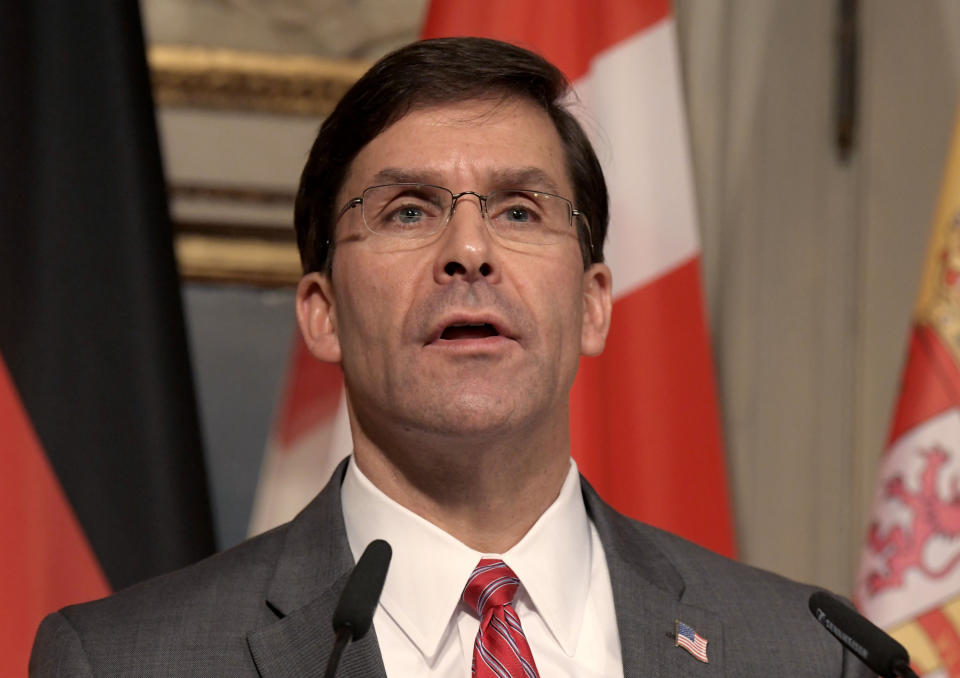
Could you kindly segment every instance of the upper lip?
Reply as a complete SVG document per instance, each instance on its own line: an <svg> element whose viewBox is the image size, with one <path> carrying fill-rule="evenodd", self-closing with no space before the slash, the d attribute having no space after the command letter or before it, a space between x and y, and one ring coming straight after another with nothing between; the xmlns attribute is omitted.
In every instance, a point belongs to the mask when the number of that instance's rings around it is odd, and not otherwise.
<svg viewBox="0 0 960 678"><path fill-rule="evenodd" d="M502 318L495 314L487 312L458 312L445 315L438 322L433 325L425 343L429 344L438 341L447 327L458 325L491 325L498 335L511 339L515 339L512 330Z"/></svg>

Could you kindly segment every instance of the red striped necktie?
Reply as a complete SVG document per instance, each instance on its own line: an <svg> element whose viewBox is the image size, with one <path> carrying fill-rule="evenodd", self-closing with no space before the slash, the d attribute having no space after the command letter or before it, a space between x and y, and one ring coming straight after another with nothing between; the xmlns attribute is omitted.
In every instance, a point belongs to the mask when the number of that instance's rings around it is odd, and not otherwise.
<svg viewBox="0 0 960 678"><path fill-rule="evenodd" d="M520 582L512 571L502 560L482 559L471 575L463 592L462 599L467 606L476 611L480 619L480 626L475 642L472 667L472 675L476 678L540 678L530 649L512 603Z"/></svg>

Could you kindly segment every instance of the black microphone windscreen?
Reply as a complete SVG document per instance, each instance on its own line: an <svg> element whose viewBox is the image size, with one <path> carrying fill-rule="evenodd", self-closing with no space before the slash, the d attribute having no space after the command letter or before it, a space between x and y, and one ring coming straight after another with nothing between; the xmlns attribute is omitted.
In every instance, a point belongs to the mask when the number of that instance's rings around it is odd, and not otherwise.
<svg viewBox="0 0 960 678"><path fill-rule="evenodd" d="M837 598L825 592L820 591L812 594L809 600L809 606L812 613L824 627L874 671L885 678L896 678L909 662L909 655L904 647L878 627Z"/></svg>
<svg viewBox="0 0 960 678"><path fill-rule="evenodd" d="M358 640L369 630L376 605L381 594L392 553L392 549L386 541L377 539L371 542L366 548L348 579L333 616L333 627L336 632L345 627L350 629L353 640Z"/></svg>

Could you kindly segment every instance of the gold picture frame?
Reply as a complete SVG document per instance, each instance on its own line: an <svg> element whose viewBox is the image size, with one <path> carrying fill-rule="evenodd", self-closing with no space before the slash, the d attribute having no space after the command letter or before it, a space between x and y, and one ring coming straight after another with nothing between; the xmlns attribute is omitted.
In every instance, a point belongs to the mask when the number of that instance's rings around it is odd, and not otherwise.
<svg viewBox="0 0 960 678"><path fill-rule="evenodd" d="M255 111L294 115L327 115L347 90L370 67L368 62L328 59L309 56L260 53L189 46L155 45L147 49L156 104L162 106L180 106Z"/></svg>
<svg viewBox="0 0 960 678"><path fill-rule="evenodd" d="M331 111L345 92L369 67L368 62L174 45L154 45L147 49L156 106L160 109L193 109L229 113L242 112L320 119ZM175 251L183 280L268 286L294 286L302 274L292 228L264 225L228 218L185 219L174 217ZM271 207L292 213L294 186L287 190L265 189L168 177L171 201L196 199L227 205L234 209Z"/></svg>

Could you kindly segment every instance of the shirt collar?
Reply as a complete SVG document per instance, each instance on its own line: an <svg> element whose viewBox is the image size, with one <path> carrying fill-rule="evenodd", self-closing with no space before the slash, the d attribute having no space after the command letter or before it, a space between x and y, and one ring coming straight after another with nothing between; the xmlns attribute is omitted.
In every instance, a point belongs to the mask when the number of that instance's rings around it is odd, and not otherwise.
<svg viewBox="0 0 960 678"><path fill-rule="evenodd" d="M356 561L370 541L381 537L391 543L393 555L379 604L426 657L431 658L436 655L457 609L463 587L481 557L502 558L516 573L532 605L568 656L575 652L589 589L592 554L589 521L582 498L577 467L573 461L558 496L521 540L504 554L484 554L473 550L439 528L387 497L364 476L351 457L342 487L342 503L347 536L351 551Z"/></svg>

